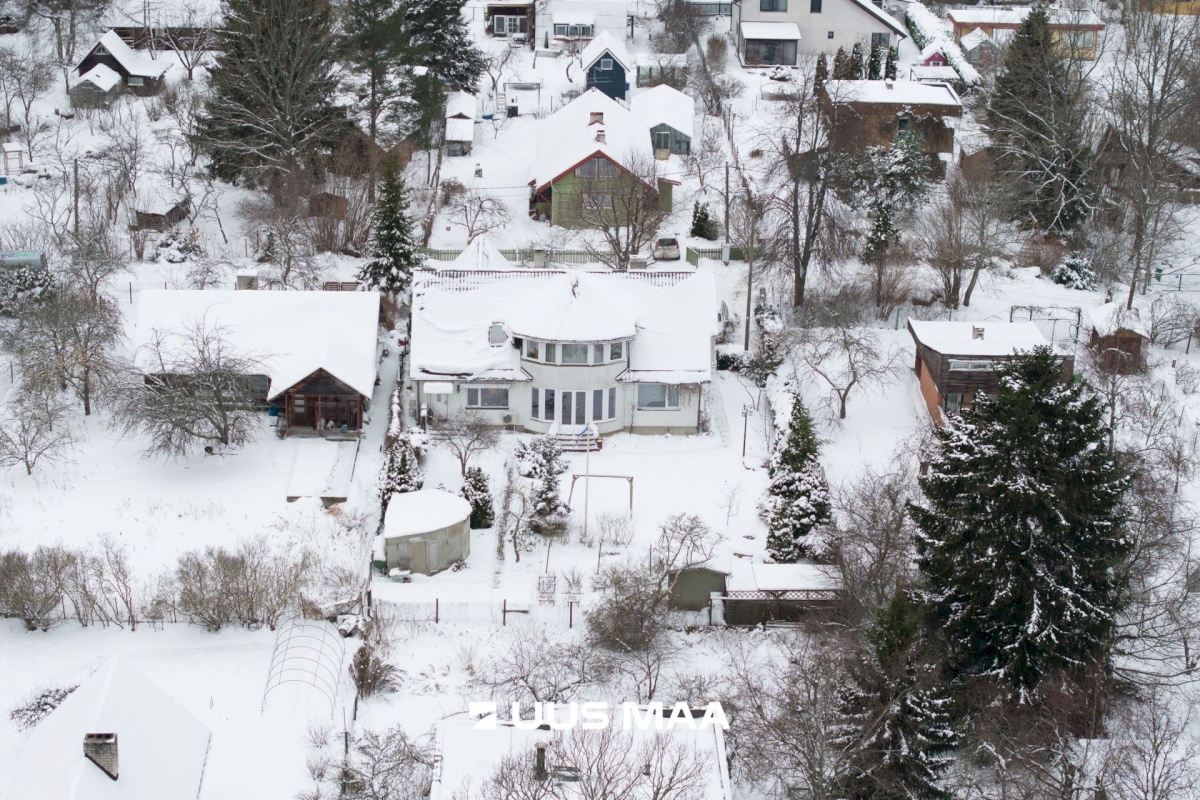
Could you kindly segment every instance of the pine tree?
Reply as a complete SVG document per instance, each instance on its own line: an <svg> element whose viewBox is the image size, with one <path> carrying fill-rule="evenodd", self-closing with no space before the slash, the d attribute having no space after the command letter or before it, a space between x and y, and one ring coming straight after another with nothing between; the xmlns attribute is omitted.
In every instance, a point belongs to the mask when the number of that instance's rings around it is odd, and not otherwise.
<svg viewBox="0 0 1200 800"><path fill-rule="evenodd" d="M696 202L694 205L690 234L696 237L711 240L716 238L717 230L715 222L712 218L707 205Z"/></svg>
<svg viewBox="0 0 1200 800"><path fill-rule="evenodd" d="M816 63L814 73L814 92L819 93L829 78L829 65L827 57L825 53L821 53Z"/></svg>
<svg viewBox="0 0 1200 800"><path fill-rule="evenodd" d="M923 139L919 133L911 129L898 134L890 148L879 146L870 149L856 166L850 201L856 208L867 211L873 218L872 228L867 238L863 255L864 261L875 262L884 257L888 251L900 241L901 235L899 220L903 213L916 206L928 190L929 161L924 152Z"/></svg>
<svg viewBox="0 0 1200 800"><path fill-rule="evenodd" d="M856 42L853 46L850 53L848 69L851 79L860 79L863 77L866 64L866 60L863 48L861 42Z"/></svg>
<svg viewBox="0 0 1200 800"><path fill-rule="evenodd" d="M389 499L393 494L413 492L421 489L424 481L424 475L410 437L405 432L397 435L388 437L381 486L381 502L385 509Z"/></svg>
<svg viewBox="0 0 1200 800"><path fill-rule="evenodd" d="M569 508L562 499L558 477L568 469L562 455L562 451L554 435L535 436L530 442L520 442L514 452L518 465L518 471L522 476L530 479L532 483L532 503L535 516L530 526L535 532L544 533L557 532L564 521L562 517Z"/></svg>
<svg viewBox="0 0 1200 800"><path fill-rule="evenodd" d="M888 49L884 71L884 79L895 80L897 76L898 47L892 47Z"/></svg>
<svg viewBox="0 0 1200 800"><path fill-rule="evenodd" d="M833 62L833 78L837 80L844 80L853 78L850 58L842 47L839 47L835 55Z"/></svg>
<svg viewBox="0 0 1200 800"><path fill-rule="evenodd" d="M415 59L412 63L427 66L430 75L452 89L473 92L477 89L477 83L483 71L483 55L475 45L466 21L462 14L463 0L408 0L404 8L409 32L408 46Z"/></svg>
<svg viewBox="0 0 1200 800"><path fill-rule="evenodd" d="M835 725L835 743L842 749L835 776L837 800L950 800L951 795L938 781L951 762L950 753L958 742L949 715L949 701L934 682L931 668L923 663L920 625L917 610L904 592L899 592L887 608L883 609L867 635L869 647L863 658L849 669L838 696L838 721Z"/></svg>
<svg viewBox="0 0 1200 800"><path fill-rule="evenodd" d="M373 229L370 244L370 259L360 270L358 279L370 287L401 297L409 290L414 270L420 263L412 220L408 216L407 189L402 178L393 170L387 170L381 183L379 200L373 212Z"/></svg>
<svg viewBox="0 0 1200 800"><path fill-rule="evenodd" d="M1003 150L1010 174L1020 188L1016 193L1018 218L1040 229L1069 233L1088 217L1093 191L1087 180L1089 153L1083 133L1088 111L1086 98L1067 68L1067 63L1050 29L1049 14L1045 5L1035 5L1006 47L1002 73L997 77L988 112L988 120Z"/></svg>
<svg viewBox="0 0 1200 800"><path fill-rule="evenodd" d="M879 46L872 46L870 52L867 67L867 78L870 80L878 80L882 78L883 58L883 48Z"/></svg>
<svg viewBox="0 0 1200 800"><path fill-rule="evenodd" d="M475 529L490 528L494 524L495 516L493 502L487 475L481 468L473 466L467 469L461 494L471 504L472 510L470 520L470 528Z"/></svg>
<svg viewBox="0 0 1200 800"><path fill-rule="evenodd" d="M1096 398L1083 396L1082 388L1062 381L1062 366L1049 349L1041 348L1002 367L996 396L977 395L973 406L936 432L928 457L928 471L920 480L926 505L910 509L918 526L918 565L929 583L928 598L941 618L957 672L967 675L994 675L1006 682L1020 700L1030 699L1043 679L1054 673L1076 674L1091 667L1108 667L1116 633L1116 618L1125 603L1125 564L1132 550L1122 498L1128 482L1108 449L1103 410Z"/></svg>
<svg viewBox="0 0 1200 800"><path fill-rule="evenodd" d="M209 70L210 90L199 123L199 138L210 155L210 172L224 180L233 181L239 179L274 184L287 177L316 172L318 156L344 131L345 117L333 102L338 89L336 40L328 0L227 0L223 22L216 33L215 56Z"/></svg>
<svg viewBox="0 0 1200 800"><path fill-rule="evenodd" d="M760 513L768 525L767 547L772 558L777 562L792 563L805 556L822 555L826 545L813 536L814 531L830 521L830 503L828 483L818 459L819 447L811 418L798 395L794 395L791 417L786 433L782 432L776 442L768 465L769 483L766 496L760 504Z"/></svg>

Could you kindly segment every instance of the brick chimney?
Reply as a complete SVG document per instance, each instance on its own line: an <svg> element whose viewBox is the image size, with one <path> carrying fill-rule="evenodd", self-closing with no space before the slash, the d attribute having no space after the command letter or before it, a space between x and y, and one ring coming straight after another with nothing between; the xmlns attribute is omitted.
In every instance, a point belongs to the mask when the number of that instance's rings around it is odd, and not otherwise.
<svg viewBox="0 0 1200 800"><path fill-rule="evenodd" d="M118 749L118 738L116 733L89 733L84 735L83 748L85 757L97 766L114 781L118 779L119 772Z"/></svg>

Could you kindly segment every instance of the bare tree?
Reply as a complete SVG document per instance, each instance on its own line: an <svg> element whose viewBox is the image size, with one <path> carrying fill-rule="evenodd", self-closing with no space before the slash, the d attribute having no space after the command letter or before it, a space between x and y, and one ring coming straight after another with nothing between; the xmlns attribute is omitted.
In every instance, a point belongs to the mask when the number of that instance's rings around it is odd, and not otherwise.
<svg viewBox="0 0 1200 800"><path fill-rule="evenodd" d="M345 784L350 790L342 796L356 800L419 800L429 794L432 781L435 758L428 743L412 738L400 725L383 730L366 729L354 742L351 757L347 765L347 780Z"/></svg>
<svg viewBox="0 0 1200 800"><path fill-rule="evenodd" d="M430 425L433 429L434 438L448 448L460 464L461 474L465 476L470 460L475 454L492 448L499 442L500 434L483 415L476 411L460 410L444 418L431 420Z"/></svg>
<svg viewBox="0 0 1200 800"><path fill-rule="evenodd" d="M681 648L668 634L670 615L667 603L670 591L664 574L643 564L626 564L607 567L596 578L595 587L601 598L586 618L590 645L614 652L618 656L613 667L630 678L641 702L651 701L658 690L664 667L676 657Z"/></svg>
<svg viewBox="0 0 1200 800"><path fill-rule="evenodd" d="M859 387L882 386L894 375L903 356L902 350L894 345L887 349L874 329L856 328L840 324L832 328L810 328L797 330L793 336L792 351L798 362L806 368L807 380L818 380L829 388L839 419L846 419L848 397Z"/></svg>
<svg viewBox="0 0 1200 800"><path fill-rule="evenodd" d="M537 754L534 749L523 751L517 751L506 754L480 786L479 795L484 800L557 800L560 793L558 784L537 771Z"/></svg>
<svg viewBox="0 0 1200 800"><path fill-rule="evenodd" d="M61 554L53 548L38 546L32 554L19 550L0 552L0 616L19 619L28 631L48 630L64 621L60 609L64 592Z"/></svg>
<svg viewBox="0 0 1200 800"><path fill-rule="evenodd" d="M215 43L215 20L205 4L189 0L179 6L174 13L165 23L158 38L160 43L173 52L186 73L187 81L193 80L195 68L201 64Z"/></svg>
<svg viewBox="0 0 1200 800"><path fill-rule="evenodd" d="M324 279L325 265L317 256L310 225L307 218L306 195L294 186L294 191L280 196L259 195L244 201L240 208L241 217L257 232L260 250L257 259L267 267L264 277L267 286L291 289L319 289Z"/></svg>
<svg viewBox="0 0 1200 800"><path fill-rule="evenodd" d="M27 40L21 44L0 45L0 101L3 101L6 126L11 128L15 118L20 123L22 138L32 159L37 153L37 144L44 130L44 124L34 113L35 104L48 92L54 81L53 64L43 56L36 40Z"/></svg>
<svg viewBox="0 0 1200 800"><path fill-rule="evenodd" d="M476 187L455 196L446 207L446 211L452 224L459 225L468 233L468 245L478 237L506 227L510 220L507 207L502 200L488 195Z"/></svg>
<svg viewBox="0 0 1200 800"><path fill-rule="evenodd" d="M1109 785L1118 797L1134 800L1193 800L1200 796L1200 743L1189 729L1195 717L1194 706L1190 698L1160 687L1152 687L1140 698L1118 714L1113 741L1116 763Z"/></svg>
<svg viewBox="0 0 1200 800"><path fill-rule="evenodd" d="M236 352L226 339L226 330L202 320L185 324L179 331L154 330L136 355L113 404L114 422L123 432L148 436L147 453L179 458L200 444L237 448L249 443L260 430L261 407L265 400L265 389L255 376L263 376L267 371L253 355Z"/></svg>
<svg viewBox="0 0 1200 800"><path fill-rule="evenodd" d="M23 466L29 476L39 463L60 463L67 458L76 441L66 406L54 397L37 397L24 396L10 407L5 417L0 419L0 467Z"/></svg>
<svg viewBox="0 0 1200 800"><path fill-rule="evenodd" d="M632 258L653 240L667 215L661 206L656 161L638 153L632 153L622 160L624 166L616 169L616 175L585 178L580 181L580 223L598 232L606 250L585 242L587 251L600 261L615 269L627 269Z"/></svg>
<svg viewBox="0 0 1200 800"><path fill-rule="evenodd" d="M494 655L474 673L473 683L492 692L499 702L541 703L570 701L582 690L595 686L608 675L610 668L602 653L578 641L559 641L542 628L520 628L511 642L502 650Z"/></svg>
<svg viewBox="0 0 1200 800"><path fill-rule="evenodd" d="M94 400L108 389L119 371L115 350L123 337L120 312L112 301L104 297L91 298L78 290L63 289L46 298L29 299L17 311L15 323L0 333L0 341L16 358L24 385L31 391L47 395L71 389L82 402L85 415L91 415Z"/></svg>
<svg viewBox="0 0 1200 800"><path fill-rule="evenodd" d="M667 518L659 527L659 535L653 547L654 554L657 558L657 568L662 571L664 581L668 572L703 565L711 559L717 546L724 538L715 532L697 516L693 514L677 514Z"/></svg>

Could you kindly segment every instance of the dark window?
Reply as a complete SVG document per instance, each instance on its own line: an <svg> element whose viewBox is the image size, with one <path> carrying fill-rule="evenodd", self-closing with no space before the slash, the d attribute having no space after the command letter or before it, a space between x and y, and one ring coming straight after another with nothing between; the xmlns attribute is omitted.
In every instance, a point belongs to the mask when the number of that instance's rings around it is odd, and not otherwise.
<svg viewBox="0 0 1200 800"><path fill-rule="evenodd" d="M543 420L552 421L555 419L555 390L548 389L544 390L545 398Z"/></svg>
<svg viewBox="0 0 1200 800"><path fill-rule="evenodd" d="M617 417L616 398L616 387L610 387L608 391L608 411L609 419L614 419Z"/></svg>
<svg viewBox="0 0 1200 800"><path fill-rule="evenodd" d="M545 348L545 363L557 363L557 345L554 343L546 343Z"/></svg>
<svg viewBox="0 0 1200 800"><path fill-rule="evenodd" d="M533 419L538 419L540 416L540 393L538 388L532 388L531 391L532 400L531 407L531 415Z"/></svg>
<svg viewBox="0 0 1200 800"><path fill-rule="evenodd" d="M902 132L909 130L910 120L908 117L900 117L898 120L898 131Z"/></svg>
<svg viewBox="0 0 1200 800"><path fill-rule="evenodd" d="M583 426L586 421L586 411L585 407L586 397L586 392L575 392L575 405L574 424Z"/></svg>
<svg viewBox="0 0 1200 800"><path fill-rule="evenodd" d="M787 65L792 66L796 65L797 45L796 41L747 40L745 44L745 64L750 65Z"/></svg>
<svg viewBox="0 0 1200 800"><path fill-rule="evenodd" d="M610 345L610 360L616 361L622 359L623 346L623 342L615 342Z"/></svg>
<svg viewBox="0 0 1200 800"><path fill-rule="evenodd" d="M818 14L822 12L822 0L810 0L810 13Z"/></svg>
<svg viewBox="0 0 1200 800"><path fill-rule="evenodd" d="M760 11L765 12L787 12L787 0L760 0Z"/></svg>
<svg viewBox="0 0 1200 800"><path fill-rule="evenodd" d="M885 48L889 47L889 34L885 33L872 33L871 38L871 45L873 49L879 47Z"/></svg>
<svg viewBox="0 0 1200 800"><path fill-rule="evenodd" d="M508 408L508 388L467 388L467 406L473 408L497 408L504 409Z"/></svg>
<svg viewBox="0 0 1200 800"><path fill-rule="evenodd" d="M562 392L561 413L561 424L570 424L572 415L572 392L568 391Z"/></svg>
<svg viewBox="0 0 1200 800"><path fill-rule="evenodd" d="M592 421L599 421L604 419L603 412L603 398L604 392L601 388L592 391Z"/></svg>
<svg viewBox="0 0 1200 800"><path fill-rule="evenodd" d="M593 345L593 364L600 364L604 363L604 346L599 344Z"/></svg>
<svg viewBox="0 0 1200 800"><path fill-rule="evenodd" d="M833 31L828 31L827 38L827 39L832 40L835 36L835 32Z"/></svg>

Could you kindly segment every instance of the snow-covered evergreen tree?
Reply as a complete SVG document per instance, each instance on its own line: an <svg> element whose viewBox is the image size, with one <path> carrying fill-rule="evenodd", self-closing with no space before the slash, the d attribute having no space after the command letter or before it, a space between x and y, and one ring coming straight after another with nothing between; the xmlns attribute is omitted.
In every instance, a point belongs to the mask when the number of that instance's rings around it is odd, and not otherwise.
<svg viewBox="0 0 1200 800"><path fill-rule="evenodd" d="M867 67L867 79L872 80L880 80L882 77L884 48L881 46L872 46L870 52Z"/></svg>
<svg viewBox="0 0 1200 800"><path fill-rule="evenodd" d="M569 468L562 457L562 450L554 436L546 435L536 437L528 442L520 442L515 451L519 474L531 480L532 486L532 504L535 517L529 525L537 532L549 532L560 527L561 517L569 509L561 497L558 478Z"/></svg>
<svg viewBox="0 0 1200 800"><path fill-rule="evenodd" d="M406 0L405 16L409 32L409 48L418 60L413 62L427 67L430 75L455 90L474 92L484 67L483 56L475 44L466 21L462 14L463 0Z"/></svg>
<svg viewBox="0 0 1200 800"><path fill-rule="evenodd" d="M924 196L929 186L929 161L924 152L923 139L920 133L910 129L899 133L890 147L877 146L870 149L858 163L853 176L852 202L856 208L867 211L873 219L872 228L867 238L863 254L864 261L873 262L881 259L901 238L900 217L916 206Z"/></svg>
<svg viewBox="0 0 1200 800"><path fill-rule="evenodd" d="M884 70L884 79L896 80L897 75L898 53L898 47L892 47L888 49L886 59Z"/></svg>
<svg viewBox="0 0 1200 800"><path fill-rule="evenodd" d="M1045 676L1108 667L1116 633L1116 618L1126 601L1125 565L1132 551L1123 501L1127 480L1109 451L1102 407L1096 397L1085 397L1081 388L1063 380L1061 363L1049 349L1041 348L1002 367L996 396L978 395L972 407L935 432L926 473L920 480L926 504L911 509L917 528L918 565L928 582L928 600L939 614L958 675L994 675L1006 683L1020 700L1030 699Z"/></svg>
<svg viewBox="0 0 1200 800"><path fill-rule="evenodd" d="M866 63L866 58L863 47L862 42L855 42L851 50L849 57L848 71L851 75L851 79L862 79L865 71Z"/></svg>
<svg viewBox="0 0 1200 800"><path fill-rule="evenodd" d="M767 547L772 558L777 562L792 563L807 555L822 555L827 545L812 535L814 530L830 522L830 500L828 483L818 459L819 445L810 416L798 395L793 397L792 411L787 432L781 431L773 449L768 465L769 483L766 496L760 504L760 513L768 525Z"/></svg>
<svg viewBox="0 0 1200 800"><path fill-rule="evenodd" d="M471 504L472 510L470 520L470 528L475 529L489 528L494 524L495 518L494 506L487 475L480 467L472 466L467 470L461 492L462 496Z"/></svg>
<svg viewBox="0 0 1200 800"><path fill-rule="evenodd" d="M384 508L392 494L418 491L423 487L424 475L418 460L417 453L409 434L402 432L395 436L389 435L387 443L381 486L381 496Z"/></svg>
<svg viewBox="0 0 1200 800"><path fill-rule="evenodd" d="M839 47L833 59L833 79L838 80L851 79L853 78L851 61L849 56L842 47Z"/></svg>
<svg viewBox="0 0 1200 800"><path fill-rule="evenodd" d="M420 264L413 222L409 217L407 189L401 176L392 169L384 173L380 188L379 200L373 212L373 228L369 251L370 259L360 270L358 279L371 288L402 297L410 288L414 269Z"/></svg>
<svg viewBox="0 0 1200 800"><path fill-rule="evenodd" d="M903 591L881 613L867 636L869 646L863 658L849 669L838 696L838 721L835 725L835 742L841 750L834 781L838 800L950 800L951 795L938 781L951 762L951 753L957 741L949 711L949 700L935 683L932 669L921 663L921 635L918 611Z"/></svg>
<svg viewBox="0 0 1200 800"><path fill-rule="evenodd" d="M817 61L814 70L814 90L819 92L830 77L828 60L826 54L822 52Z"/></svg>

